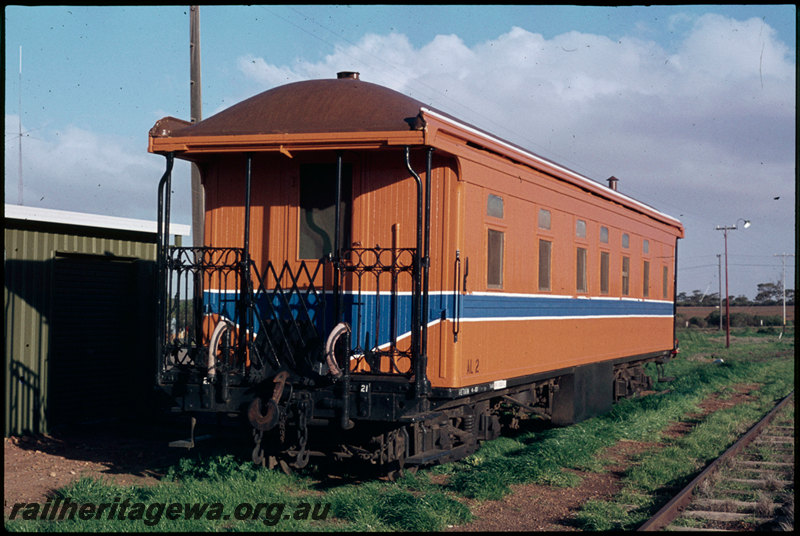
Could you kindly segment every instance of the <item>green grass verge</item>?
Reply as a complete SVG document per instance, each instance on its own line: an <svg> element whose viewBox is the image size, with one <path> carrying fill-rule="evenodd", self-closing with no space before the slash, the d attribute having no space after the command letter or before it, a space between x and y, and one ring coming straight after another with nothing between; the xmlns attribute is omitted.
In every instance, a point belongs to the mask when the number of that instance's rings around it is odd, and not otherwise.
<svg viewBox="0 0 800 536"><path fill-rule="evenodd" d="M708 358L723 359L724 363L709 366L707 362L687 360L675 368L685 370L681 381L675 383L676 394L695 388L707 389L725 394L728 386L738 383L752 384L755 388L750 391L752 400L711 414L692 428L689 433L676 439L659 438L667 444L666 448L641 453L623 478L621 492L610 501L589 501L578 513L575 520L577 527L583 530L632 530L645 521L702 470L705 466L716 458L771 409L777 401L794 389L793 339L782 339L778 343L755 330L748 330L740 334L736 345L727 350L719 348L719 336L701 336L690 332L686 333L690 356L697 356L704 352L713 353Z"/></svg>
<svg viewBox="0 0 800 536"><path fill-rule="evenodd" d="M375 481L319 489L311 474L287 476L278 472L262 470L229 455L197 460L188 458L170 470L164 480L155 486L120 487L94 479L82 479L59 491L59 495L77 503L108 504L102 519L50 521L25 519L21 511L14 520L5 520L6 529L16 531L146 532L151 531L436 531L469 522L472 517L462 498L497 500L509 493L511 484L534 483L561 486L578 486L581 477L564 469L604 471L597 453L621 440L654 441L666 427L697 409L697 405L710 394L729 391L731 386L743 383L758 385L755 401L713 414L683 437L668 444L667 449L641 454L637 464L625 475L622 492L611 501L595 501L585 504L575 521L579 528L590 530L630 529L655 511L670 489L685 483L708 460L713 459L743 429L756 420L773 401L794 389L793 335L781 338L753 329L735 332L730 349L724 349L724 333L680 332L681 357L666 366L667 375L678 377L674 382L657 385L662 394L622 401L607 414L566 428L523 427L523 432L486 443L469 458L402 478L394 483ZM169 519L166 505L208 504L209 508L196 519ZM135 504L165 506L157 517L155 510L132 516ZM118 519L126 500L126 512Z"/></svg>

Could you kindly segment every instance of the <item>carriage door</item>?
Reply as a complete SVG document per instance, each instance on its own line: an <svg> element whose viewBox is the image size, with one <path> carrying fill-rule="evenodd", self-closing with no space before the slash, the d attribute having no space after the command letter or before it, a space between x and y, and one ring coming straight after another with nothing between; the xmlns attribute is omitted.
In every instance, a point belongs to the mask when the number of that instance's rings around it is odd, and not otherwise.
<svg viewBox="0 0 800 536"><path fill-rule="evenodd" d="M335 241L335 208L337 171L336 164L300 164L299 224L298 255L299 260L318 260L333 252ZM342 231L340 247L348 247L350 243L351 229L352 183L352 164L342 164L342 185L340 215L340 222Z"/></svg>
<svg viewBox="0 0 800 536"><path fill-rule="evenodd" d="M337 163L309 163L300 165L298 257L300 270L305 265L308 269L308 273L315 274L315 280L308 283L326 292L335 289L333 282L335 276L332 264L323 260L335 255L336 239L336 223ZM340 248L349 247L351 239L352 219L352 165L342 163L342 170L340 220ZM330 295L331 300L323 306L324 310L316 312L314 322L316 331L323 340L333 328L336 322L334 305L339 297Z"/></svg>

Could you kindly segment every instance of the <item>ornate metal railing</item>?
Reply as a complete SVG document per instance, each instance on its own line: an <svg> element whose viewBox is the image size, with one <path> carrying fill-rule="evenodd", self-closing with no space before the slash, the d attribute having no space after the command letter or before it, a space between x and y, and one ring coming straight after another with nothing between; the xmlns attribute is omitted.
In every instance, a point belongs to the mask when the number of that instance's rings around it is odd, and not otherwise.
<svg viewBox="0 0 800 536"><path fill-rule="evenodd" d="M251 324L257 334L255 340L256 348L276 369L286 365L295 370L313 369L317 363L321 363L323 337L330 329L326 307L326 294L329 260L324 258L318 261L301 261L294 271L288 261L278 267L269 260L261 273L256 270L254 283L258 284L253 295L253 320Z"/></svg>
<svg viewBox="0 0 800 536"><path fill-rule="evenodd" d="M413 360L412 329L415 298L412 292L416 250L412 248L348 248L342 252L338 272L341 279L340 288L345 287L341 299L344 304L344 316L352 325L352 337L350 371L377 374L413 374ZM410 289L400 292L400 288Z"/></svg>
<svg viewBox="0 0 800 536"><path fill-rule="evenodd" d="M338 320L351 325L352 335L348 359L351 371L378 374L413 374L414 349L413 330L416 299L412 291L416 250L412 248L356 248L344 250L337 264L327 257L317 261L276 264L268 261L260 271L245 256L242 248L169 247L164 264L164 317L161 369L205 370L209 378L221 373L251 374L268 364L275 370L285 367L298 371L322 371L324 339Z"/></svg>
<svg viewBox="0 0 800 536"><path fill-rule="evenodd" d="M337 152L334 243L333 250L341 256L301 264L295 276L285 262L279 271L268 262L263 271L257 270L249 258L252 154L245 153L245 204L243 248L177 248L169 246L171 179L175 153L165 153L167 166L158 186L158 274L156 288L158 327L156 340L158 363L156 382L161 384L167 369L188 369L195 372L205 366L208 380L220 370L250 374L269 363L276 367L312 362L320 364L319 372L323 374L325 364L314 357L324 333L329 333L329 317L338 323L345 321L344 296L351 296L349 321L356 324L355 346L347 346L343 393L342 427L350 427L348 403L349 373L354 362L356 369L377 373L403 373L414 377L415 395L419 400L428 396L431 387L427 377L427 336L431 177L433 148L427 148L424 207L422 179L410 163L410 146L405 146L404 163L416 185L416 245L415 249L381 248L341 249L342 151ZM333 264L332 291L333 315L328 315L324 264ZM399 292L399 278L409 276L411 292ZM374 310L365 309L364 296L374 292ZM410 347L401 349L399 343L408 332ZM385 296L381 289L388 273L389 291ZM322 268L323 286L317 287L317 276ZM381 338L388 322L388 332L384 343ZM386 295L389 301L384 313L383 300ZM372 323L362 325L361 319L371 319Z"/></svg>
<svg viewBox="0 0 800 536"><path fill-rule="evenodd" d="M164 313L163 318L162 371L174 367L183 368L199 366L210 367L208 360L208 349L215 325L223 318L233 326L243 326L243 318L240 296L244 283L243 275L244 251L238 248L184 247L168 247L164 263L163 284L162 288ZM242 353L237 341L227 336L223 345L228 356L227 366L233 365L231 357Z"/></svg>

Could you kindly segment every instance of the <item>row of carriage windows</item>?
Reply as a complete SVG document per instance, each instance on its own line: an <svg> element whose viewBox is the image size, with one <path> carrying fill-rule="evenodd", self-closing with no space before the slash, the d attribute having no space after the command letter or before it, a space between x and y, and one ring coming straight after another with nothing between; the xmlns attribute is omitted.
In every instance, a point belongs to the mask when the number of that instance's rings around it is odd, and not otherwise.
<svg viewBox="0 0 800 536"><path fill-rule="evenodd" d="M313 164L300 166L300 213L299 258L304 259L317 259L332 252L335 224L335 183L328 178L335 173L335 167L330 165ZM502 289L503 283L504 231L489 228L487 243L487 288ZM538 291L551 291L552 241L541 237L538 244ZM342 170L342 204L340 212L343 235L349 237L352 184L352 166L345 164ZM588 292L588 248L578 245L576 249L575 287L577 292ZM610 255L608 251L600 251L600 294L610 294L609 281L611 276ZM504 219L503 197L489 194L487 204L487 216L499 219ZM621 256L621 295L630 295L630 256ZM551 211L541 208L538 212L538 228L545 231L551 230ZM650 283L650 261L643 259L643 297L649 297ZM587 222L577 218L575 228L576 238L585 240L587 235ZM662 266L662 297L667 297L668 287L668 268ZM609 228L600 226L599 242L609 244ZM630 238L627 233L623 233L621 239L623 249L630 249ZM649 254L649 241L645 239L642 246L642 254Z"/></svg>
<svg viewBox="0 0 800 536"><path fill-rule="evenodd" d="M487 287L497 289L502 289L504 232L493 229L488 229L488 242ZM553 241L541 237L538 242L538 291L551 291L552 250ZM577 292L588 292L588 248L581 246L576 246L575 288ZM600 251L600 263L599 270L601 294L610 294L609 280L611 276L610 255L609 251ZM630 285L631 275L630 256L623 255L621 261L621 295L626 296L630 295ZM503 218L503 201L501 197L490 194L488 200L487 215L496 218ZM644 298L650 297L650 278L651 264L649 260L643 260L643 269L642 288ZM551 230L551 212L545 208L538 211L538 227L542 230ZM575 237L581 239L587 239L587 224L585 220L577 219L575 229ZM662 265L662 297L668 297L668 268ZM601 225L599 237L601 243L609 244L609 229ZM630 237L628 233L623 233L621 239L623 249L630 249ZM644 239L642 245L642 254L649 254L649 240Z"/></svg>

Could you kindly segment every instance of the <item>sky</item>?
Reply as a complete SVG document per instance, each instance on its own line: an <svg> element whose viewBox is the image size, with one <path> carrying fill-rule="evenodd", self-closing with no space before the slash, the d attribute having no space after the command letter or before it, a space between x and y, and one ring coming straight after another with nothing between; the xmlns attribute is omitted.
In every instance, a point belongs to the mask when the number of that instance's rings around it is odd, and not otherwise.
<svg viewBox="0 0 800 536"><path fill-rule="evenodd" d="M432 6L312 5L205 6L200 7L202 115L206 118L264 90L295 81L335 77L338 71L358 71L365 81L387 86L602 183L611 175L618 177L620 191L683 221L687 237L679 242L678 291L714 293L720 289L719 256L724 253L724 237L718 226L738 226L728 232L729 294L755 297L758 283L781 281L786 259L786 288L794 288L795 258L775 255L796 253L796 9L795 5L558 6L436 5ZM5 132L5 203L152 220L156 218L156 188L165 166L164 157L147 153L147 131L164 115L189 120L189 6L5 6L4 11ZM178 161L174 174L173 223L191 223L189 165Z"/></svg>

